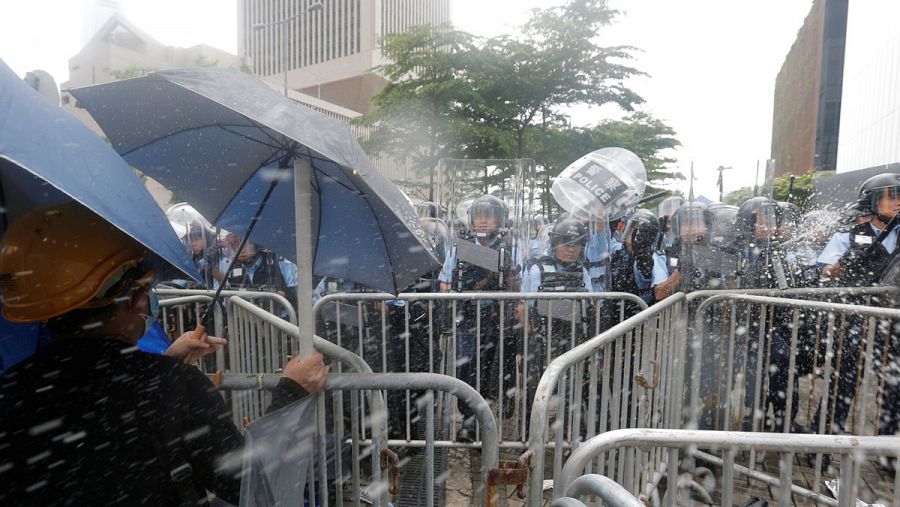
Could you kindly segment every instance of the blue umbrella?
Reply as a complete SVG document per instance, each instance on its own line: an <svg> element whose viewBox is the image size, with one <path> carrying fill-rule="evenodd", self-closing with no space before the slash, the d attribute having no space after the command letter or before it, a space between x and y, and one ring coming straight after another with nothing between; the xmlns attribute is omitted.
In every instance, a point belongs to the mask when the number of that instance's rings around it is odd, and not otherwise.
<svg viewBox="0 0 900 507"><path fill-rule="evenodd" d="M75 118L26 85L4 62L0 59L0 207L0 233L4 233L8 225L20 215L35 207L75 200L105 219L172 265L194 278L199 277L186 251L164 215L135 173L109 145Z"/></svg>
<svg viewBox="0 0 900 507"><path fill-rule="evenodd" d="M86 108L107 134L116 150L129 162L177 193L217 225L240 232L253 229L250 237L262 245L282 249L281 254L297 260L300 277L298 289L302 343L311 343L311 273L339 278L396 294L438 264L411 205L397 188L373 167L346 124L300 105L280 95L259 80L242 72L212 69L189 69L158 72L144 77L72 90L80 106Z"/></svg>

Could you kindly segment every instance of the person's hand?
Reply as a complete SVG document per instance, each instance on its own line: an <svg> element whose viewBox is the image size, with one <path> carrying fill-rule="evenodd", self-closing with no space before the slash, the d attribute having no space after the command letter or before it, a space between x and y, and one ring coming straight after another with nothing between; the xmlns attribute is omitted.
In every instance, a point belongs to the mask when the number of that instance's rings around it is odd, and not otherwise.
<svg viewBox="0 0 900 507"><path fill-rule="evenodd" d="M330 369L330 365L325 365L323 361L323 357L321 353L316 352L304 358L294 357L284 366L283 376L292 380L303 387L308 393L315 394L321 392L324 386L325 380Z"/></svg>
<svg viewBox="0 0 900 507"><path fill-rule="evenodd" d="M175 340L165 352L165 355L179 359L186 363L190 364L195 362L204 356L215 352L227 343L225 339L204 334L198 338L194 338L195 331L188 331Z"/></svg>

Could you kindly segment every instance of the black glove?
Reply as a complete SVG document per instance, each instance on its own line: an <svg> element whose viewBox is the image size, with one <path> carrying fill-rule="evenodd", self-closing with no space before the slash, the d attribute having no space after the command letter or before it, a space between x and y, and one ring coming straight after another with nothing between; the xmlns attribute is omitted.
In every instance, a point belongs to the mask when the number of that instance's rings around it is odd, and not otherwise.
<svg viewBox="0 0 900 507"><path fill-rule="evenodd" d="M874 284L881 276L890 262L891 256L879 241L871 245L865 244L854 244L838 261L845 270L841 278L849 286L868 286Z"/></svg>

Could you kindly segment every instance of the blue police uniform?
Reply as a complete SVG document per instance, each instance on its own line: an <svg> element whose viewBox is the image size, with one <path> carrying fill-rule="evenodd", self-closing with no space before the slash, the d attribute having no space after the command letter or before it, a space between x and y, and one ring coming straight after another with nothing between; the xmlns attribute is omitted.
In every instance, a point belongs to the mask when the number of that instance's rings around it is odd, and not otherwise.
<svg viewBox="0 0 900 507"><path fill-rule="evenodd" d="M836 263L853 245L850 231L835 233L831 238L816 260L820 266L828 265ZM900 227L895 227L881 243L889 254L893 253L897 246L898 238L898 234L900 234ZM883 231L870 223L869 225L875 236L879 235ZM856 242L867 241L861 238L856 238Z"/></svg>
<svg viewBox="0 0 900 507"><path fill-rule="evenodd" d="M833 418L838 430L846 430L845 425L851 407L850 403L856 393L857 375L856 366L859 361L862 345L864 320L856 316L848 316L847 331L845 335L850 338L843 340L842 363L854 367L842 367L833 386L831 395L835 397ZM870 223L856 226L849 231L838 232L833 235L817 259L820 267L837 263L852 247L863 248L873 243L882 230ZM900 382L886 382L883 398L882 415L879 430L879 434L895 434L900 428ZM889 347L889 357L897 357L900 353L898 345L890 336L885 336L883 330L879 328L876 332L876 348ZM900 227L895 227L881 243L889 255L895 254L898 246L898 238ZM897 369L892 360L887 370ZM849 267L845 265L845 277L849 271ZM844 297L841 302L848 302L849 297ZM898 372L887 373L888 377ZM877 357L882 352L876 352ZM881 366L876 362L876 368ZM816 420L821 415L817 413Z"/></svg>

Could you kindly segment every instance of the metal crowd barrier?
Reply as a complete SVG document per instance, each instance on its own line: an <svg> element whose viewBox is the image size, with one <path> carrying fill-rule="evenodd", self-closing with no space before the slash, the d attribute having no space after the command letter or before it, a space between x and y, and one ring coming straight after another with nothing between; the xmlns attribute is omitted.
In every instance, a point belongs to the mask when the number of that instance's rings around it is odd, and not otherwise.
<svg viewBox="0 0 900 507"><path fill-rule="evenodd" d="M351 484L354 491L361 492L360 465L367 455L372 461L371 473L373 484L381 484L381 460L387 445L387 409L380 391L365 390L362 397L356 389L351 392L350 409ZM231 373L223 375L220 386L233 399L244 399L235 403L234 422L239 427L262 415L265 407L258 409L254 405L254 417L238 414L237 409L248 404L247 399L252 399L259 403L270 400L270 395L262 396L265 390L275 386L280 375L253 372L249 374ZM316 478L319 484L327 484L327 468L322 464L328 457L326 437L329 429L333 427L334 439L333 449L347 440L342 417L334 418L332 426L326 424L325 395L320 395L317 400L317 434L319 438L318 452L321 459L318 468L311 467L309 471L310 498L316 498ZM299 327L272 314L239 296L229 297L229 306L242 312L243 321L256 320L287 336L295 346L299 341ZM373 373L368 365L358 356L315 335L312 340L314 348L332 361L332 372L339 374L346 369L363 375ZM336 459L334 476L339 486L334 491L342 506L343 486L346 482L342 459ZM343 414L343 391L338 391L332 396L336 413ZM377 494L373 499L374 505L382 505L381 497ZM360 499L357 493L354 505L358 507ZM323 506L327 504L327 489Z"/></svg>
<svg viewBox="0 0 900 507"><path fill-rule="evenodd" d="M876 432L865 419L879 420L881 415L873 389L880 392L887 374L897 374L893 367L900 321L900 309L882 308L852 304L791 299L741 294L719 294L706 299L697 308L692 339L691 406L691 421L708 429L745 429L760 430L773 395L785 398L785 407L791 407L796 399L798 360L807 362L802 373L813 381L807 389L805 419L813 432L823 433L833 426L835 407L827 406L836 396L829 396L832 379L844 379L844 392L839 396L855 398L855 409L849 412L852 423L841 430L854 434L871 434ZM786 416L777 431L790 432L793 417ZM831 418L819 417L815 428L810 424L816 408L822 413L831 413ZM719 409L702 421L702 407L711 405ZM711 390L708 376L709 368L716 369L715 388ZM816 403L815 382L823 383L820 403ZM851 376L858 379L848 392L845 380ZM752 417L752 428L747 428L743 415ZM714 322L710 314L723 317Z"/></svg>
<svg viewBox="0 0 900 507"><path fill-rule="evenodd" d="M519 293L497 292L452 293L404 293L397 295L378 293L343 293L324 296L313 307L319 325L326 324L318 333L339 345L353 350L379 372L425 372L459 376L458 369L466 362L474 363L473 387L490 401L499 424L501 448L525 449L530 396L536 379L532 362L547 364L555 357L609 326L625 319L632 308L645 309L648 305L635 295L622 293ZM392 394L393 404L402 403L398 437L407 442L417 442L413 430L411 395L407 392ZM455 407L438 399L445 417L441 422L448 434L447 446L470 447L474 445L454 441L451 437L461 419L455 416ZM466 332L469 340L474 340L474 354L463 358L457 351ZM591 311L589 315L577 314L582 304ZM520 319L535 324L522 327ZM488 307L493 306L495 311L490 318ZM553 318L539 319L542 314Z"/></svg>
<svg viewBox="0 0 900 507"><path fill-rule="evenodd" d="M552 476L556 478L562 468L564 453L578 447L587 438L615 429L633 427L664 427L680 426L682 418L684 347L678 338L683 327L682 314L686 295L679 293L643 311L554 359L543 373L534 398L530 421L528 448L532 454L533 466L528 481L527 501L529 506L540 506L545 474L545 449L553 448ZM634 464L621 459L617 464L618 470L633 469Z"/></svg>
<svg viewBox="0 0 900 507"><path fill-rule="evenodd" d="M185 333L194 329L201 316L212 300L210 295L183 295L161 298L159 302L160 312L159 321L169 338L173 340ZM225 370L225 350L221 349L216 352L214 363L207 361L200 361L199 365L204 373L209 373L219 370ZM214 312L214 336L224 336L224 321L221 307L215 307Z"/></svg>
<svg viewBox="0 0 900 507"><path fill-rule="evenodd" d="M819 504L845 506L856 505L862 488L861 468L870 457L897 458L900 454L900 436L844 436L661 429L622 429L598 435L585 442L573 452L556 480L554 493L557 498L596 494L598 486L607 485L611 482L622 486L630 495L616 489L605 491L601 499L615 505L660 504L656 486L664 475L668 488L662 500L666 506L681 505L689 499L675 497L690 490L699 497L700 503L732 506L737 499L735 492L735 475L758 475L756 471L736 464L736 458L741 451L777 453L779 457L779 477L766 480L769 484L778 488L778 505L792 505L794 496ZM838 485L836 499L793 484L793 461L796 454L827 454L839 454L839 475L831 485ZM682 475L682 466L698 459L715 464L721 468L721 486L708 489ZM591 475L581 475L611 458L615 450L630 456L631 461L640 464L637 475L624 474L609 467L613 477L599 479ZM893 491L885 497L865 498L865 505L874 502L900 506L900 472L894 472ZM651 466L650 455L655 453L664 457L664 467L657 469ZM575 503L560 502L551 505L580 505ZM706 482L715 485L715 480Z"/></svg>
<svg viewBox="0 0 900 507"><path fill-rule="evenodd" d="M497 426L489 405L472 387L458 379L444 375L425 373L363 374L330 374L325 385L325 393L319 396L320 401L331 395L337 413L343 391L349 391L354 399L360 390L379 397L379 390L401 391L413 389L425 391L421 404L425 413L424 457L425 467L423 504L429 507L434 506L435 474L435 391L451 395L472 408L482 428L482 440L477 444L481 450L481 484L476 492L482 500L483 505L494 505L497 495L490 477L492 471L499 470L499 451ZM327 506L329 501L328 483L333 481L335 505L344 505L344 486L349 483L354 493L350 499L354 506L360 505L363 488L360 477L360 445L371 445L372 469L373 478L368 490L373 492L370 499L374 505L382 505L384 493L394 496L398 494L400 467L395 454L389 451L383 438L365 439L360 412L351 411L351 431L349 437L345 435L341 417L335 415L332 427L324 423L324 402L318 405L319 437L316 471L310 471L310 486L317 480L319 505ZM246 376L229 374L224 376L219 387L226 390L260 390L275 387L279 375ZM352 447L350 481L346 479L341 456L333 456L333 474L329 481L328 470L329 453L341 455L342 449L335 449L347 441ZM370 417L379 421L377 425L386 425L385 409L372 405ZM334 351L323 346L325 341L316 336L313 347L325 353ZM390 467L389 478L386 482L375 471ZM333 445L329 451L326 437L329 430L333 431ZM386 426L380 433L387 432Z"/></svg>

